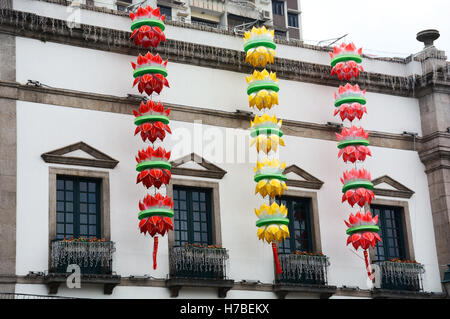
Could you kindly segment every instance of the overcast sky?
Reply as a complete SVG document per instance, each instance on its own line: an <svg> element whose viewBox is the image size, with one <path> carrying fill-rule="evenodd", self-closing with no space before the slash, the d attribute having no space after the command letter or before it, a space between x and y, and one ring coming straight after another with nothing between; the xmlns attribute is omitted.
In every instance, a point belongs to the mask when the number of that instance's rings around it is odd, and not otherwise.
<svg viewBox="0 0 450 319"><path fill-rule="evenodd" d="M367 54L382 56L407 56L412 53L418 53L423 47L423 43L416 41L417 32L427 29L438 29L441 37L433 43L439 50L445 50L449 61L450 59L450 0L301 0L303 37L307 44L316 44L321 40L339 37L348 33L345 42L352 41Z"/></svg>

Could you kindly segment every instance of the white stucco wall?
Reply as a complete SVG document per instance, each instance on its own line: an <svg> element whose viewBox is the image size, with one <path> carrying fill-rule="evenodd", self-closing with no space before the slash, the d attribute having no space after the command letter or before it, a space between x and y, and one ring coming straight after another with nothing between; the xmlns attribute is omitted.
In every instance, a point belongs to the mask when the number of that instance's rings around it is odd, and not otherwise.
<svg viewBox="0 0 450 319"><path fill-rule="evenodd" d="M16 37L16 78L19 83L26 83L30 78L52 87L119 96L123 97L129 93L139 94L137 88L132 88L133 79L130 61L135 61L136 57L101 51L18 37ZM247 101L245 73L217 70L185 64L174 63L169 61L167 66L170 89L165 87L159 97L155 94L155 98L167 102L183 105L234 112L238 109L249 110ZM279 106L276 111L279 118L323 124L329 122L340 122L340 118L333 116L334 93L338 88L295 81L279 80ZM367 93L367 108L369 113L361 123L366 129L400 134L404 131L416 132L421 135L420 113L417 99L374 93ZM33 52L33 59L30 59L30 52Z"/></svg>
<svg viewBox="0 0 450 319"><path fill-rule="evenodd" d="M76 9L55 4L31 0L13 0L13 9L33 13L44 16L63 20L76 21L79 23L126 31L130 31L130 20L126 15L125 17L88 10ZM221 34L213 32L206 32L198 30L167 25L165 32L167 38L177 40L206 45L211 46L217 46L230 49L243 51L243 43L242 36L233 36ZM413 61L408 64L367 58L363 61L365 70L371 72L401 76L406 76L412 74L421 74L421 67L419 62ZM330 59L328 52L290 46L284 45L277 45L277 56L283 58L320 64L329 65ZM414 36L410 39L405 39L405 41L415 41Z"/></svg>
<svg viewBox="0 0 450 319"><path fill-rule="evenodd" d="M117 246L114 261L114 271L123 276L148 274L157 278L165 278L168 272L168 258L167 237L161 238L158 256L158 270L152 271L152 240L138 233L137 224L137 204L146 191L141 185L135 185L134 155L143 145L139 138L133 136L134 127L132 116L17 101L18 147L17 206L17 275L24 275L31 271L42 271L48 268L48 164L39 156L43 153L81 140L120 161L117 167L109 171L110 176L111 212L111 237ZM285 136L286 146L279 155L288 165L296 164L326 183L317 193L323 253L330 257L329 284L340 286L344 285L365 288L366 275L361 251L357 257L345 244L346 238L344 220L353 209L340 202L341 188L339 177L345 166L337 157L336 142ZM264 202L254 194L253 167L251 163L237 164L220 162L216 164L228 172L220 182L220 203L223 246L229 249L230 257L227 276L237 281L255 279L268 283L273 282L273 265L271 248L256 239L255 217L253 210ZM372 147L374 159L367 160L366 167L370 169L373 178L387 174L416 192L408 201L416 260L425 265L424 287L426 291L441 291L427 183L424 168L415 152ZM117 287L112 296L127 296L143 291L154 297L167 297L167 289L152 288ZM174 133L183 128L193 132L193 123L171 122ZM18 292L31 292L41 288L36 285L18 285ZM231 291L229 297L248 297L255 296L254 292ZM197 291L192 297L215 297L216 291ZM85 296L105 297L99 289L93 288ZM225 135L223 128L204 126L202 130L221 132ZM74 296L82 293L62 289L60 294ZM169 137L166 144L168 149L173 147L174 141ZM181 289L181 296L192 296ZM209 143L203 141L203 148ZM248 134L243 129L240 134ZM212 157L204 154L207 160ZM271 292L266 297L274 296Z"/></svg>

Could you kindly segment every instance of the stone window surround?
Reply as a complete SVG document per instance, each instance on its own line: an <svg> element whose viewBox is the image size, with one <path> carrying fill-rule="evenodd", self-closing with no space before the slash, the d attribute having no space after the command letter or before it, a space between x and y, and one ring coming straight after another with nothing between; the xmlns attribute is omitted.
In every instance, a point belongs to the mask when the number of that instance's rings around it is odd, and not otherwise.
<svg viewBox="0 0 450 319"><path fill-rule="evenodd" d="M310 205L310 212L311 228L312 248L313 252L317 253L322 252L321 236L320 231L319 215L318 206L317 192L300 190L298 189L289 188L289 189L284 191L283 196L290 196L295 197L308 198L311 200Z"/></svg>
<svg viewBox="0 0 450 319"><path fill-rule="evenodd" d="M105 241L111 241L110 211L110 191L109 172L92 170L84 170L71 168L53 167L49 167L49 244L56 236L56 187L57 175L63 175L101 179L101 234Z"/></svg>
<svg viewBox="0 0 450 319"><path fill-rule="evenodd" d="M220 208L219 183L215 182L201 180L195 179L188 179L172 178L170 183L167 188L167 195L172 198L173 196L173 185L179 186L192 187L204 188L211 189L212 211L212 236L214 245L222 245L221 223ZM169 246L169 250L173 247L175 240L174 232L169 232L168 236Z"/></svg>
<svg viewBox="0 0 450 319"><path fill-rule="evenodd" d="M393 200L376 198L376 199L372 200L372 205L378 205L391 206L401 208L401 212L402 216L401 216L403 232L403 238L405 250L405 258L411 260L415 260L415 256L413 243L411 222L411 218L408 201ZM375 253L373 248L370 248L369 251L370 259L375 261Z"/></svg>

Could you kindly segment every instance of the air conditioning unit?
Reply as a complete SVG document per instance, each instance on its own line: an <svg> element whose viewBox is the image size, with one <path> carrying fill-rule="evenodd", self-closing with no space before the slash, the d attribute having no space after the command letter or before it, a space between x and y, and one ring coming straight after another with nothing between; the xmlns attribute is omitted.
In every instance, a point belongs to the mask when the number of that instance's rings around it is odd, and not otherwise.
<svg viewBox="0 0 450 319"><path fill-rule="evenodd" d="M262 10L261 15L262 15L262 19L265 20L270 20L270 18L271 20L270 11L266 10Z"/></svg>

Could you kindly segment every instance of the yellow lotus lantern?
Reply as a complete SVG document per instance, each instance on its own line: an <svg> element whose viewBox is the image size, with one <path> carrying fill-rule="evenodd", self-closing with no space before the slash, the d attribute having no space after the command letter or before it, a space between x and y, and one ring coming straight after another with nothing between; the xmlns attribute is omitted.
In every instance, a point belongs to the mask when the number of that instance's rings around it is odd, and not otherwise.
<svg viewBox="0 0 450 319"><path fill-rule="evenodd" d="M260 111L265 108L270 109L275 105L278 105L278 94L279 88L276 73L270 72L270 73L265 69L260 72L255 70L251 76L247 76L246 78L248 86L247 91L249 103L249 107L255 107Z"/></svg>
<svg viewBox="0 0 450 319"><path fill-rule="evenodd" d="M257 234L258 238L272 245L273 253L277 274L282 273L277 250L277 244L289 236L287 210L284 205L278 205L275 201L275 196L281 196L286 189L286 177L283 173L286 165L277 158L279 147L285 145L281 129L282 121L277 119L275 115L270 115L266 112L278 104L278 94L279 88L276 73L264 69L260 71L254 70L251 75L246 77L249 106L262 114L256 114L251 124L251 138L250 146L255 145L258 153L258 159L256 164L254 180L256 183L255 194L260 194L264 200L268 196L269 205L264 204L258 209L254 210L259 219L256 223L258 229ZM253 27L251 31L245 33L244 42L244 49L246 53L246 61L255 67L263 67L274 62L275 51L274 30L268 30L264 27L260 28Z"/></svg>
<svg viewBox="0 0 450 319"><path fill-rule="evenodd" d="M265 67L267 63L273 63L274 61L275 51L276 45L273 40L274 38L274 30L269 30L264 27L258 28L253 27L251 32L245 32L244 41L244 48L246 55L245 63L249 63L255 67Z"/></svg>

